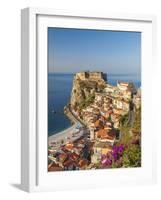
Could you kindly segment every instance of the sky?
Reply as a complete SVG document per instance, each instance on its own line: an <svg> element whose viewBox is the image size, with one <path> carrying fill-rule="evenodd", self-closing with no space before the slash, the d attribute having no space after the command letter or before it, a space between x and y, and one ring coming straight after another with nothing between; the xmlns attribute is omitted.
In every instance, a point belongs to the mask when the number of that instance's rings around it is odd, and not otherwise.
<svg viewBox="0 0 161 200"><path fill-rule="evenodd" d="M112 31L104 30L79 29L65 28L48 28L48 65L49 73L57 72L64 73L75 73L81 71L102 71L109 74L136 74L140 75L141 71L141 33L139 32Z"/></svg>

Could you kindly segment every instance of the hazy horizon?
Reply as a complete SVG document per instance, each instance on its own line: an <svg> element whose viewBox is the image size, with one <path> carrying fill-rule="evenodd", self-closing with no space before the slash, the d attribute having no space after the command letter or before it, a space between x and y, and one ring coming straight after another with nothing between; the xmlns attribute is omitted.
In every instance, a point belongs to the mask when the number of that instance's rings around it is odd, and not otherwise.
<svg viewBox="0 0 161 200"><path fill-rule="evenodd" d="M95 71L96 70L89 70L91 71L87 70L81 70L83 71L71 72L64 72L56 71L52 71L50 72L49 70L49 74L55 74L53 73L57 74L55 73L66 74L75 74L81 72L102 72L107 74L108 76L108 74L111 75L140 75L142 74L130 73L110 73L103 71L99 70Z"/></svg>
<svg viewBox="0 0 161 200"><path fill-rule="evenodd" d="M101 71L108 74L130 74L141 76L141 32L129 32L117 31L97 30L83 29L61 28L48 28L48 69L49 73L76 73L82 71Z"/></svg>

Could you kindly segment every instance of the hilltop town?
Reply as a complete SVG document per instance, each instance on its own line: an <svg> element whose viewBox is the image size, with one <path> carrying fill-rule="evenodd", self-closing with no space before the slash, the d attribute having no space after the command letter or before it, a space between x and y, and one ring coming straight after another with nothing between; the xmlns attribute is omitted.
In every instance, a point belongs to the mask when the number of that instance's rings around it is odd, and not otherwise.
<svg viewBox="0 0 161 200"><path fill-rule="evenodd" d="M98 169L124 167L141 167L141 89L136 89L132 82L117 81L117 85L115 86L109 84L105 73L101 72L90 72L82 72L75 74L70 100L69 104L65 106L64 110L65 114L69 117L73 124L73 129L65 132L66 137L58 141L50 140L48 151L48 170L51 171L74 170L89 169Z"/></svg>

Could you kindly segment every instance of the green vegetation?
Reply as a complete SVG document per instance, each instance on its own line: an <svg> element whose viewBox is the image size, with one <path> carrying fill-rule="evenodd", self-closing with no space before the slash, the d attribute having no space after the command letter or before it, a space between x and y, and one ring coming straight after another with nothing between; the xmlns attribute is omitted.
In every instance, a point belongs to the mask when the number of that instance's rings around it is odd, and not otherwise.
<svg viewBox="0 0 161 200"><path fill-rule="evenodd" d="M128 115L123 116L121 120L121 124L119 128L122 135L121 134L121 139L120 143L124 144L125 145L125 149L122 156L122 166L125 167L140 167L141 165L141 144L140 146L141 140L141 109L140 109L136 111L135 110L132 124L128 124Z"/></svg>
<svg viewBox="0 0 161 200"><path fill-rule="evenodd" d="M130 138L130 133L129 135L130 127L128 126L121 126L120 129L121 135L121 139L120 143L127 144L129 142Z"/></svg>
<svg viewBox="0 0 161 200"><path fill-rule="evenodd" d="M120 120L120 125L123 126L127 126L128 123L128 119L129 115L127 114L125 115L123 115Z"/></svg>
<svg viewBox="0 0 161 200"><path fill-rule="evenodd" d="M121 136L121 140L120 142L124 144L126 144L133 138L135 137L130 134L130 131L135 132L136 135L134 136L140 139L141 135L140 136L141 132L141 109L140 109L134 112L134 120L132 124L128 124L128 114L123 116L122 115L120 126L119 128L122 135Z"/></svg>
<svg viewBox="0 0 161 200"><path fill-rule="evenodd" d="M140 109L136 111L134 116L133 129L134 131L140 133L141 131L141 109Z"/></svg>
<svg viewBox="0 0 161 200"><path fill-rule="evenodd" d="M61 142L62 146L64 144L64 140L62 138Z"/></svg>
<svg viewBox="0 0 161 200"><path fill-rule="evenodd" d="M127 146L123 154L122 160L123 164L123 167L140 167L141 165L141 149L140 145L136 145L132 144L128 146Z"/></svg>
<svg viewBox="0 0 161 200"><path fill-rule="evenodd" d="M119 127L121 134L121 139L120 143L127 144L128 143L130 139L130 135L129 132L131 127L128 125L128 114L127 114L123 116L122 116L120 120L120 127Z"/></svg>
<svg viewBox="0 0 161 200"><path fill-rule="evenodd" d="M95 94L93 94L95 93L91 94L78 105L79 110L85 109L86 108L91 104L93 103L95 98Z"/></svg>

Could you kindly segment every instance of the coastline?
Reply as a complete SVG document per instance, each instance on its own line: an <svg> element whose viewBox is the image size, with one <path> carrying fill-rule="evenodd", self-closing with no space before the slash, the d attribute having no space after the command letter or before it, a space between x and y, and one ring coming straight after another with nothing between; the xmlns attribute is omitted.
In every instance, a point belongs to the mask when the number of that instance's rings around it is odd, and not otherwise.
<svg viewBox="0 0 161 200"><path fill-rule="evenodd" d="M76 140L82 136L84 132L85 131L79 131L81 130L77 129L78 123L80 123L76 117L75 117L71 111L68 106L65 106L64 108L64 112L70 120L72 123L73 121L73 125L66 129L50 136L48 138L48 145L55 149L55 150L61 146L62 145L70 141L71 142L72 142Z"/></svg>
<svg viewBox="0 0 161 200"><path fill-rule="evenodd" d="M66 124L68 125L64 127L63 122L67 118L63 116L65 115L53 115L52 112L53 108L57 108L57 106L62 104L62 108L69 100L70 92L71 92L72 84L73 79L72 74L64 73L62 74L52 73L50 77L49 81L49 102L49 112L48 110L50 120L49 123L49 129L51 130L55 128L54 126L58 127L58 132L55 133L55 135L60 133L65 130L71 127L73 125L68 124L68 121ZM128 82L129 78L127 74L117 74L115 75L111 74L107 76L108 82L112 85L116 85L116 80L120 80L123 79ZM134 82L136 88L140 88L141 84L141 80L136 79L136 78L134 75L131 79L130 77L130 81ZM52 92L50 92L50 91L54 91L55 96L52 96ZM58 94L62 93L63 94L63 98ZM56 81L56 84L53 89L52 85L53 86ZM61 85L64 85L63 90L62 89ZM55 102L54 106L52 105L54 104L50 102ZM63 74L62 78L59 77ZM62 126L60 129L59 126ZM56 92L59 91L59 93ZM65 90L64 88L65 86Z"/></svg>
<svg viewBox="0 0 161 200"><path fill-rule="evenodd" d="M48 145L53 147L52 148L52 149L56 149L55 150L61 146L62 144L62 140L64 145L66 142L73 141L79 138L83 135L83 132L78 130L79 131L76 131L77 123L74 124L74 125L62 131L48 137ZM73 133L77 133L76 132L78 133L74 136L73 137Z"/></svg>
<svg viewBox="0 0 161 200"><path fill-rule="evenodd" d="M73 125L72 125L64 130L63 130L52 135L48 137L48 139L49 141L54 139L62 135L62 136L73 130L75 127L76 129L76 124L75 124Z"/></svg>

